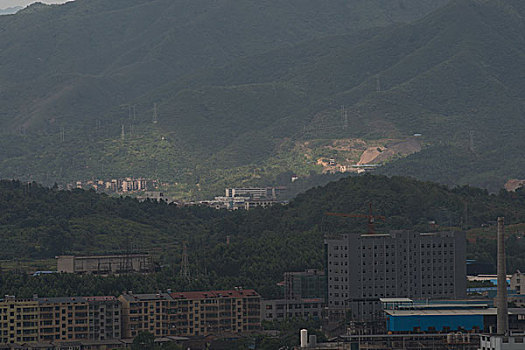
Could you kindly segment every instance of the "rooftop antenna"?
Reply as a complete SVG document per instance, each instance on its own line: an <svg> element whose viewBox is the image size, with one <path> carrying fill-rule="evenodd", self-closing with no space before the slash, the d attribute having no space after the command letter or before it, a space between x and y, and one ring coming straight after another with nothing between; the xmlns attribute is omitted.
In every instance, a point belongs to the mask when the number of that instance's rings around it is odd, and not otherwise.
<svg viewBox="0 0 525 350"><path fill-rule="evenodd" d="M153 119L153 123L156 124L157 124L158 120L157 108L157 104L155 102L154 104Z"/></svg>

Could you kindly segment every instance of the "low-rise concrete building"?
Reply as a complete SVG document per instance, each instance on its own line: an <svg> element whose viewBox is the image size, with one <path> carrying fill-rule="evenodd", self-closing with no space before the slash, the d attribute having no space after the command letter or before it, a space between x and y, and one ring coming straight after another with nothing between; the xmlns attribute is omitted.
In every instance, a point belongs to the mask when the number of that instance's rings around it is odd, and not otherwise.
<svg viewBox="0 0 525 350"><path fill-rule="evenodd" d="M265 321L280 321L288 318L311 319L321 319L325 305L325 300L318 298L313 298L311 299L295 299L291 300L287 299L265 300L261 300L261 319Z"/></svg>
<svg viewBox="0 0 525 350"><path fill-rule="evenodd" d="M504 336L500 335L482 335L481 337L480 346L479 350L521 350L525 349L525 333L516 333Z"/></svg>
<svg viewBox="0 0 525 350"><path fill-rule="evenodd" d="M128 273L134 272L147 273L153 271L153 265L151 257L147 254L122 254L118 255L84 256L65 255L56 257L57 261L57 271L61 273L92 274L106 275Z"/></svg>

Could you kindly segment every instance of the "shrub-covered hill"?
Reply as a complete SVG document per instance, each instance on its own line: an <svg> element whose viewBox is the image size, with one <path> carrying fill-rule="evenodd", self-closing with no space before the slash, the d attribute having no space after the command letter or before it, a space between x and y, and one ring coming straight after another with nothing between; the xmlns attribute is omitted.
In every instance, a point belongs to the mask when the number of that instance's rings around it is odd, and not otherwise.
<svg viewBox="0 0 525 350"><path fill-rule="evenodd" d="M470 228L493 220L498 216L504 215L508 223L525 222L525 195L520 192L491 195L484 190L468 187L450 189L444 186L400 177L362 176L344 179L309 191L299 196L288 205L250 211L228 212L199 207L180 208L163 203L145 202L141 203L129 198L114 198L80 190L68 192L15 181L0 181L0 244L3 248L1 259L47 258L66 253L98 253L136 251L150 251L157 256L164 267L161 272L148 276L129 276L104 280L57 275L28 278L9 273L1 277L1 292L20 294L16 291L26 283L25 291L31 295L31 286L49 294L54 287L74 293L85 293L79 285L88 282L90 294L117 293L127 289L142 291L159 288L229 288L236 285L256 288L268 297L278 294L275 284L280 281L283 272L301 270L307 268L323 268L323 237L325 233L344 232L365 232L367 223L359 219L346 219L327 217L324 212L367 213L368 202L372 202L376 213L388 217L385 223L377 223L377 232L386 231L393 228L429 230L428 221L436 221L440 227ZM494 264L492 253L494 242L490 240L480 240L474 245L469 245L469 256ZM514 243L510 251L509 269L522 268L525 264L525 248L519 239L512 238ZM189 283L178 277L182 241L187 241L192 279ZM230 245L226 244L226 236L230 236Z"/></svg>

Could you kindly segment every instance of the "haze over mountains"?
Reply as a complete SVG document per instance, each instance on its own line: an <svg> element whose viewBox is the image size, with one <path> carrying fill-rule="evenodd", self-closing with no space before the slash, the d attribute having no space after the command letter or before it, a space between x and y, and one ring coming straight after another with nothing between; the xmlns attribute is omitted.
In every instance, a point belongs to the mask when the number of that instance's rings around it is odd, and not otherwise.
<svg viewBox="0 0 525 350"><path fill-rule="evenodd" d="M0 164L0 177L30 178L46 182L114 176L146 176L214 190L224 185L266 183L283 171L306 172L317 169L305 154L303 149L322 140L367 140L378 142L408 139L415 133L422 134L423 151L392 162L381 170L388 173L407 174L452 184L469 183L497 189L510 177L522 177L525 160L518 150L524 146L522 124L524 109L524 26L525 6L518 0L511 0L399 1L249 1L80 0L60 6L33 5L15 15L0 18L0 125L2 129ZM340 106L344 104L349 118L342 122ZM153 104L157 104L157 123L153 123Z"/></svg>

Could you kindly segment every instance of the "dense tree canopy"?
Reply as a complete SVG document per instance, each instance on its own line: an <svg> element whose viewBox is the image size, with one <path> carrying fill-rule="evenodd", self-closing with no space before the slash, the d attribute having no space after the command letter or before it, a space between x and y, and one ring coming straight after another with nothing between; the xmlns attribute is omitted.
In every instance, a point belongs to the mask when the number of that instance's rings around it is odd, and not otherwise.
<svg viewBox="0 0 525 350"><path fill-rule="evenodd" d="M37 293L42 295L119 294L125 290L143 292L161 289L188 290L241 286L255 288L264 296L277 296L281 292L275 284L281 280L283 272L323 267L323 237L326 233L366 231L366 220L328 217L325 212L366 213L371 201L375 213L387 216L386 222L377 221L376 229L380 232L396 229L414 229L424 231L435 229L466 229L477 228L504 215L507 223L525 222L525 196L522 192L490 194L483 190L469 187L448 188L441 185L405 178L368 175L343 179L308 191L284 206L232 212L197 206L185 207L147 201L141 203L131 198L115 198L83 190L64 191L16 181L0 181L0 238L3 272L0 278L0 293L27 296ZM114 277L81 276L52 274L35 277L13 272L12 263L18 259L53 259L56 254L94 254L148 250L162 267L159 272L148 275L133 275ZM495 244L490 238L490 227L487 235L469 244L469 257L494 264ZM525 255L520 235L509 235L509 270L524 267ZM191 276L190 281L180 278L181 244L187 241ZM434 220L438 227L429 225Z"/></svg>

